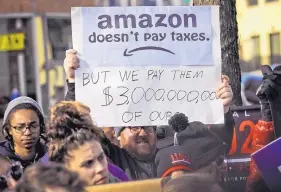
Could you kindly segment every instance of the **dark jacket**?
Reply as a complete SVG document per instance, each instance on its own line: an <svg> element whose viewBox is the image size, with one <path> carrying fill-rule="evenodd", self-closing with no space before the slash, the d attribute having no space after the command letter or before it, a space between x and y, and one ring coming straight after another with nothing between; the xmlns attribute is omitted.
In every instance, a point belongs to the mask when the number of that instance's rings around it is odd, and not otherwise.
<svg viewBox="0 0 281 192"><path fill-rule="evenodd" d="M156 177L156 166L153 159L151 162L142 162L137 159L131 154L126 150L112 144L108 139L104 139L103 144L107 155L112 161L116 165L125 171L125 172L131 180L141 180L148 179ZM225 125L213 125L209 128L212 130L221 138L226 143L230 145L232 140L234 124L235 124L234 119L231 112L228 112L225 116ZM68 91L65 97L65 100L75 100L75 83L67 83Z"/></svg>
<svg viewBox="0 0 281 192"><path fill-rule="evenodd" d="M102 141L102 143L103 147L107 156L112 162L114 164L121 168L126 174L129 178L131 180L142 180L154 178L156 177L156 166L154 163L154 158L152 161L148 162L139 161L139 160L127 151L127 150L113 144L106 138Z"/></svg>
<svg viewBox="0 0 281 192"><path fill-rule="evenodd" d="M13 151L13 146L8 140L0 142L0 154L8 158L12 161L19 161L25 170L28 166L33 164L41 160L41 158L45 155L47 151L47 147L40 142L38 144L36 149L36 153L35 157L31 160L26 161L21 159L20 159L18 155L17 156L14 150Z"/></svg>

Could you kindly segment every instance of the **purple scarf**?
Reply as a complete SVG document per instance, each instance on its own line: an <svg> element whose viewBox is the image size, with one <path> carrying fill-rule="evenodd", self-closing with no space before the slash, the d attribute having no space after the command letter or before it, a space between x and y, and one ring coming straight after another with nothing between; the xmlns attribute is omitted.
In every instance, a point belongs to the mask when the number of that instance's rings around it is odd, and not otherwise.
<svg viewBox="0 0 281 192"><path fill-rule="evenodd" d="M121 180L122 181L129 181L129 178L128 177L122 169L115 165L109 162L108 163L108 169L111 174L115 177Z"/></svg>

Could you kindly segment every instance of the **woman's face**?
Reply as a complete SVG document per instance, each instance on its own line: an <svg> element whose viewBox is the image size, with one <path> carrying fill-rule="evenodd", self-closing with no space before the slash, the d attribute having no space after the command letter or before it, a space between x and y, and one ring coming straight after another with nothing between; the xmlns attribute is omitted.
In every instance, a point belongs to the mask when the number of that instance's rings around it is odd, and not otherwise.
<svg viewBox="0 0 281 192"><path fill-rule="evenodd" d="M71 156L66 165L67 168L72 171L77 172L82 180L89 186L96 185L105 184L109 183L109 174L107 160L103 150L100 143L99 142L94 140L95 141L91 141L87 142L83 145L69 152L70 156Z"/></svg>

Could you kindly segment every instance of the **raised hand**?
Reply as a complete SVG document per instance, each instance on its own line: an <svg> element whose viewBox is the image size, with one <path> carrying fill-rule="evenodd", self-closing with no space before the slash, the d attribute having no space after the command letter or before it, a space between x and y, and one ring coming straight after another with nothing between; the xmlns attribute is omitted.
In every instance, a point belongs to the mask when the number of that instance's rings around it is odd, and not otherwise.
<svg viewBox="0 0 281 192"><path fill-rule="evenodd" d="M65 56L66 56L64 60L64 67L66 74L66 76L68 80L68 82L73 83L75 82L75 70L80 67L79 63L79 59L76 54L77 54L77 51L73 49L70 49L66 51Z"/></svg>
<svg viewBox="0 0 281 192"><path fill-rule="evenodd" d="M221 99L222 99L224 108L224 113L227 113L229 111L231 103L233 97L233 93L231 88L229 84L229 77L225 75L222 75L221 80L222 78L222 81L219 87L216 91L216 96Z"/></svg>

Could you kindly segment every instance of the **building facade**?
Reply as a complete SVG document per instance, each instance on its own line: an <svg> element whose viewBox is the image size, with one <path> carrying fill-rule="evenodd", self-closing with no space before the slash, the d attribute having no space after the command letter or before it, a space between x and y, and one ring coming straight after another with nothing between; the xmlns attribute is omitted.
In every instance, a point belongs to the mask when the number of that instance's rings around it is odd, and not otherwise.
<svg viewBox="0 0 281 192"><path fill-rule="evenodd" d="M236 2L237 6L237 15L239 35L240 53L240 58L245 61L247 66L250 70L254 70L259 69L260 64L277 64L281 63L281 39L280 35L281 31L281 24L280 20L281 16L281 0L239 0Z"/></svg>
<svg viewBox="0 0 281 192"><path fill-rule="evenodd" d="M11 92L15 90L19 91L21 95L26 95L36 99L43 108L46 113L51 105L58 101L63 99L65 92L65 76L63 68L63 62L65 50L71 47L71 30L70 11L71 7L80 6L94 6L94 0L64 0L60 1L56 0L0 0L0 54L0 98L11 96Z"/></svg>

